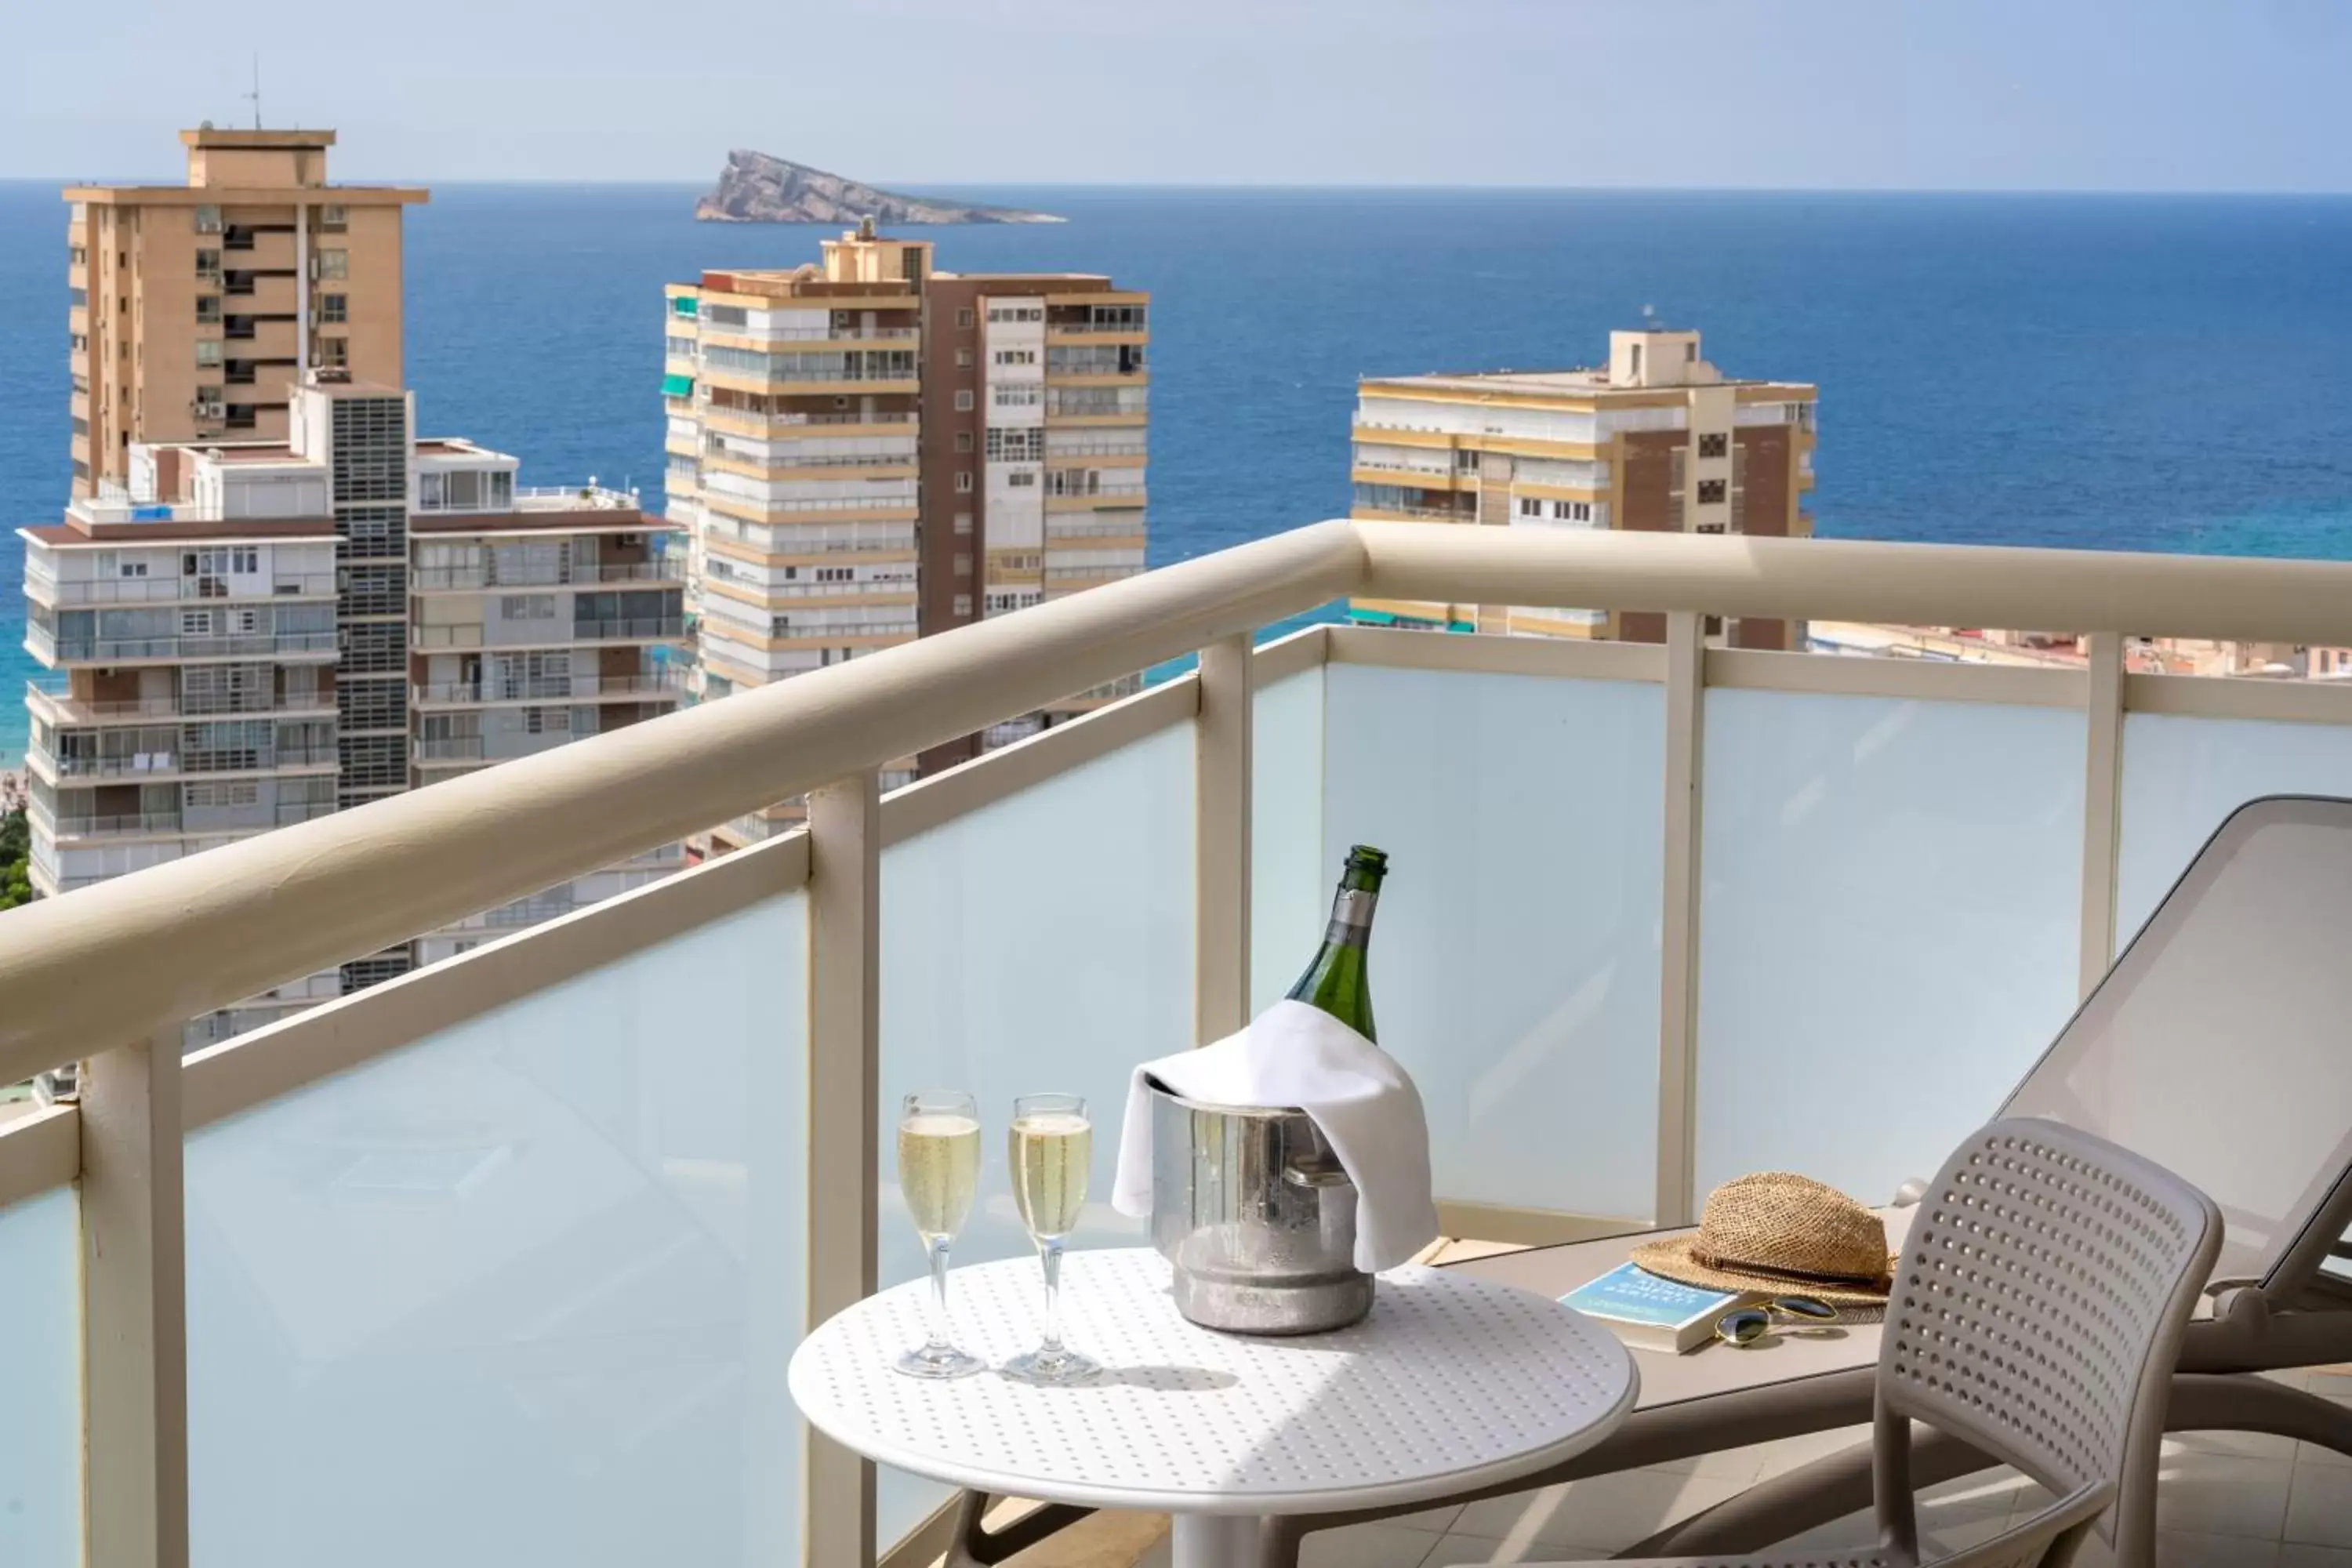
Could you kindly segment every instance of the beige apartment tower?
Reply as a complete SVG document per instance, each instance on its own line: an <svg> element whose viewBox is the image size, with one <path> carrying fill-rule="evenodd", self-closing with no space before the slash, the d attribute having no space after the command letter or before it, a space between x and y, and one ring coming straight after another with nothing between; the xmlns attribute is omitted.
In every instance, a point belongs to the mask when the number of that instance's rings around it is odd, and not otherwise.
<svg viewBox="0 0 2352 1568"><path fill-rule="evenodd" d="M788 271L714 271L665 289L669 516L696 533L689 605L696 615L698 693L706 700L1141 572L1145 557L1148 296L1094 275L978 275L935 271L930 243L878 237L870 224L822 245L822 263ZM1130 678L887 769L886 788L976 754L1137 688ZM721 828L713 847L738 846L798 816L788 805Z"/></svg>
<svg viewBox="0 0 2352 1568"><path fill-rule="evenodd" d="M1607 366L1559 372L1420 375L1361 380L1353 429L1353 518L1509 527L1809 536L1812 525L1802 500L1812 484L1816 388L1809 384L1728 379L1701 356L1698 332L1651 329L1612 332ZM1358 622L1437 629L1663 641L1662 615L1356 599L1349 611ZM1728 646L1770 648L1801 646L1801 630L1775 620L1709 626Z"/></svg>
<svg viewBox="0 0 2352 1568"><path fill-rule="evenodd" d="M32 882L45 898L660 714L677 706L684 665L681 531L639 513L635 495L583 483L533 489L518 484L519 459L459 439L416 437L414 395L401 385L400 215L424 192L326 186L327 132L188 132L188 186L74 190L75 494L61 522L26 529L26 647L47 673L30 683L27 762ZM218 1040L678 869L684 847L672 845L187 1023L189 1047Z"/></svg>
<svg viewBox="0 0 2352 1568"><path fill-rule="evenodd" d="M402 209L427 198L424 190L329 184L326 163L334 132L206 128L184 132L185 184L68 187L73 495L85 498L127 484L131 444L209 439L285 441L289 435L289 391L315 368L394 388L402 384Z"/></svg>

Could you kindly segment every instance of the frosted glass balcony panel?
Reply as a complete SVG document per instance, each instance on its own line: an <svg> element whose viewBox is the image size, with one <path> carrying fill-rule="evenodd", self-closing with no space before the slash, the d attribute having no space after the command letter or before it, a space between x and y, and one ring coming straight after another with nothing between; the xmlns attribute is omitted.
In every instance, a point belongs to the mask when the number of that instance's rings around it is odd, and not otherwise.
<svg viewBox="0 0 2352 1568"><path fill-rule="evenodd" d="M1305 966L1324 927L1337 867L1326 864L1323 846L1325 668L1318 665L1257 689L1253 704L1253 767L1251 1008L1254 1014L1283 996Z"/></svg>
<svg viewBox="0 0 2352 1568"><path fill-rule="evenodd" d="M1115 1215L1108 1205L1120 1111L1133 1065L1193 1043L1195 728L1190 721L1160 731L1038 785L887 848L882 857L880 1274L885 1286L919 1276L926 1265L896 1184L894 1130L898 1103L908 1091L960 1089L976 1096L983 1122L980 1200L954 1250L958 1264L1028 1254L1032 1249L1013 1206L1005 1163L1006 1130L1014 1096L1039 1091L1076 1092L1088 1098L1096 1128L1088 1203L1072 1247L1136 1246L1146 1241L1144 1222ZM948 1495L944 1489L886 1469L879 1492L879 1539L899 1539Z"/></svg>
<svg viewBox="0 0 2352 1568"><path fill-rule="evenodd" d="M1295 929L1264 933L1289 957L1275 973L1293 977L1322 936L1327 895L1349 843L1373 843L1393 858L1371 941L1370 971L1380 1042L1414 1075L1430 1114L1436 1188L1444 1198L1590 1215L1646 1216L1654 1205L1662 869L1663 690L1656 684L1340 665L1327 667L1323 833L1318 893Z"/></svg>
<svg viewBox="0 0 2352 1568"><path fill-rule="evenodd" d="M2236 806L2264 795L2297 793L2352 797L2352 728L2308 723L2209 719L2136 712L2125 718L2116 910L2116 940L2128 942L2205 842Z"/></svg>
<svg viewBox="0 0 2352 1568"><path fill-rule="evenodd" d="M2085 721L2078 710L1717 689L1706 695L1698 1047L1697 1184L1700 1193L1741 1173L1778 1169L1810 1173L1873 1204L1886 1202L1904 1179L1931 1173L1961 1137L1986 1121L2071 1015L2076 997Z"/></svg>
<svg viewBox="0 0 2352 1568"><path fill-rule="evenodd" d="M0 1210L0 1343L7 1369L0 1377L0 1563L15 1568L79 1568L82 1562L82 1455L80 1327L80 1243L76 1194L67 1189L41 1194Z"/></svg>
<svg viewBox="0 0 2352 1568"><path fill-rule="evenodd" d="M195 1134L187 1153L192 1524L195 1562L240 1568L509 1568L526 1563L591 1568L798 1563L799 1426L785 1386L785 1365L803 1330L807 932L803 895L774 898L488 1014Z"/></svg>

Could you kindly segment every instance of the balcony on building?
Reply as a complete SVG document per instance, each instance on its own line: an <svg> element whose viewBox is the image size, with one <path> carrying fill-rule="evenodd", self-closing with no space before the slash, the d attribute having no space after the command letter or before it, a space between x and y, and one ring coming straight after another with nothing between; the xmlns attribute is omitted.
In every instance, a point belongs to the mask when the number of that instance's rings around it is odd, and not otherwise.
<svg viewBox="0 0 2352 1568"><path fill-rule="evenodd" d="M419 756L426 788L269 832L299 778L160 813L137 778L39 767L33 806L79 850L225 839L0 916L0 1082L89 1058L85 1099L0 1125L0 1307L13 1372L0 1412L16 1562L77 1563L107 1505L186 1508L194 1561L278 1568L356 1559L451 1566L930 1563L945 1490L814 1446L784 1397L783 1366L813 1319L922 1271L885 1137L901 1093L970 1089L991 1115L1039 1088L1086 1093L1103 1129L1078 1246L1146 1244L1104 1201L1129 1068L1228 1031L1282 994L1321 936L1339 857L1360 840L1392 856L1370 954L1382 1043L1420 1082L1448 1231L1505 1246L1685 1221L1712 1185L1750 1170L1799 1169L1875 1200L1991 1114L2223 816L2263 793L2352 794L2352 681L2157 673L2132 639L2179 636L2293 650L2352 648L2352 565L1365 521L1322 522L774 681L603 730L668 663L476 665L414 686ZM1867 658L1742 648L1709 626L1740 619L2033 629L2032 657ZM1412 603L1660 616L1661 643L1420 631L1342 623L1349 599ZM99 688L78 668L38 688L39 721L100 735L47 755L137 756L107 702L185 702L184 688ZM476 597L564 596L558 645L677 616L625 603L651 584L498 584ZM427 933L436 962L299 1012L261 999ZM1029 1254L998 1174L956 1247L960 1264ZM209 1031L143 1118L152 1047ZM914 779L910 759L971 733L995 742L963 766ZM157 1483L152 1456L185 1448L191 1500ZM129 1211L147 1216L119 1250L84 1243ZM153 1381L185 1349L186 1415Z"/></svg>

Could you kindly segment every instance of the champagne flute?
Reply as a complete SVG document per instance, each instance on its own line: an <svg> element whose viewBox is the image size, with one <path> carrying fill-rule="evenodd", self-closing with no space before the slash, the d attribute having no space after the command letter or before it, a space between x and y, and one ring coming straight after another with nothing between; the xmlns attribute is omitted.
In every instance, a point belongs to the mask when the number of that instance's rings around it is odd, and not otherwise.
<svg viewBox="0 0 2352 1568"><path fill-rule="evenodd" d="M956 1379L982 1370L984 1363L950 1343L946 1281L950 1243L970 1215L976 1193L981 1155L981 1125L974 1098L959 1090L908 1094L904 1099L898 1131L898 1178L905 1204L929 1254L931 1286L927 1343L902 1352L893 1363L898 1372L928 1379Z"/></svg>
<svg viewBox="0 0 2352 1568"><path fill-rule="evenodd" d="M1066 1094L1041 1094L1016 1098L1009 1136L1009 1163L1018 1211L1041 1256L1045 1292L1042 1346L1013 1359L1003 1368L1005 1376L1032 1384L1053 1385L1086 1381L1099 1371L1098 1363L1061 1344L1059 1317L1059 1274L1066 1238L1076 1226L1087 1194L1091 1156L1091 1126L1083 1097Z"/></svg>

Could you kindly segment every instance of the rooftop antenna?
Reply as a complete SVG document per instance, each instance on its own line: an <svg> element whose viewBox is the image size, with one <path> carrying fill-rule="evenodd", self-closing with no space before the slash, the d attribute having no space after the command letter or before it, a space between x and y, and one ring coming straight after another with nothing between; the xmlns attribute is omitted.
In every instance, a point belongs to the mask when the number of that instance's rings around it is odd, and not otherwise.
<svg viewBox="0 0 2352 1568"><path fill-rule="evenodd" d="M252 102L254 110L254 129L257 132L263 128L261 107L261 89L257 50L252 58L252 87L249 92L240 95Z"/></svg>

